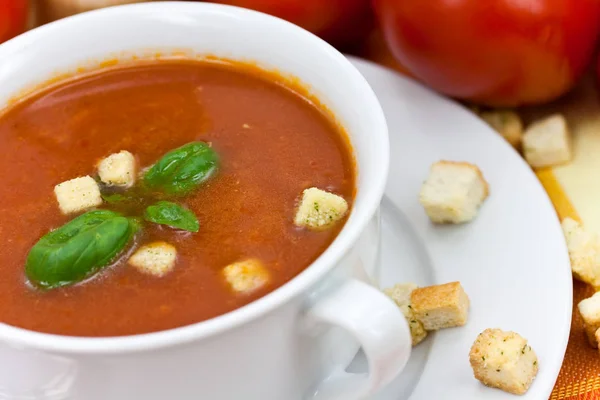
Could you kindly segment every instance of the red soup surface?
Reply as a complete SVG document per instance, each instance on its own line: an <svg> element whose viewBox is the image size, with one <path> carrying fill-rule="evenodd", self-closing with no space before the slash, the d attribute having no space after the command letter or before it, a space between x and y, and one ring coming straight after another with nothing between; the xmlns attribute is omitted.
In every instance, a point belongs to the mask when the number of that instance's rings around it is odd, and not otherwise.
<svg viewBox="0 0 600 400"><path fill-rule="evenodd" d="M355 166L346 134L301 88L285 82L275 75L241 64L202 61L160 61L122 66L71 79L38 92L7 110L0 118L0 167L4 181L0 195L0 322L40 332L82 336L118 336L159 331L199 322L241 307L286 283L309 265L329 246L344 225L344 218L329 229L316 231L296 226L293 219L304 188L315 187L340 195L351 205L355 189ZM220 168L212 178L177 202L195 212L201 226L196 234L144 221L132 244L107 267L83 282L49 290L38 289L26 279L25 266L29 250L42 236L75 218L78 214L62 215L53 191L56 184L81 176L97 176L96 162L111 154L125 149L134 154L143 172L169 151L196 140L209 143L220 159ZM134 248L156 241L166 241L178 249L174 270L162 277L143 274L126 262ZM236 293L224 278L223 267L249 258L260 260L270 275L269 282L251 293ZM98 208L120 211L106 202ZM126 213L142 215L144 210L126 209Z"/></svg>

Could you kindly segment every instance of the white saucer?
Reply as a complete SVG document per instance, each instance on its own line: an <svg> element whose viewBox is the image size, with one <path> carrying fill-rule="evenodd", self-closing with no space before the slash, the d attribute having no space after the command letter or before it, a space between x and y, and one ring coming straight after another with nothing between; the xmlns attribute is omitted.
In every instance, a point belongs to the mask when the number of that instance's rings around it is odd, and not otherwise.
<svg viewBox="0 0 600 400"><path fill-rule="evenodd" d="M548 399L558 375L568 340L572 305L572 282L568 255L558 220L549 199L534 174L518 154L484 123L466 109L399 75L369 62L350 58L372 86L384 108L390 129L391 153L391 171L382 210L383 224L382 287L408 281L422 285L460 281L471 299L469 322L465 327L443 330L431 335L414 349L408 368L393 384L373 400L506 399L510 396L499 390L485 387L474 379L467 355L476 336L487 327L516 331L526 338L539 357L540 372L524 399ZM417 201L420 185L427 175L430 164L441 159L473 162L481 168L490 185L491 195L482 208L479 217L470 224L459 226L433 226ZM350 370L367 370L365 360L358 357Z"/></svg>

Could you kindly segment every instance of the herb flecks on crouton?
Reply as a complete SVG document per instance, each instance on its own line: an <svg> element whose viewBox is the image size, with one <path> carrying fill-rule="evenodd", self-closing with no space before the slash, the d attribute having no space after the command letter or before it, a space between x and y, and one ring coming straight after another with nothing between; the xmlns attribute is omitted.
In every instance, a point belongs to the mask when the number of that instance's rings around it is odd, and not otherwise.
<svg viewBox="0 0 600 400"><path fill-rule="evenodd" d="M406 283L404 284L398 284L390 288L384 290L384 293L388 296L395 302L402 312L406 319L410 329L412 340L412 345L415 346L424 340L427 336L427 332L421 322L416 317L413 311L410 299L412 292L419 287L413 283Z"/></svg>
<svg viewBox="0 0 600 400"><path fill-rule="evenodd" d="M97 182L91 176L83 176L63 182L55 186L54 191L60 210L65 214L75 213L101 205L103 201L101 195Z"/></svg>
<svg viewBox="0 0 600 400"><path fill-rule="evenodd" d="M486 329L476 339L470 351L469 357L475 378L487 386L497 388L509 393L521 395L527 392L537 374L539 366L537 356L526 340L515 332L506 332L499 329Z"/></svg>
<svg viewBox="0 0 600 400"><path fill-rule="evenodd" d="M348 204L344 198L335 194L313 187L303 191L303 195L298 208L294 221L297 226L301 226L316 230L326 229L334 224L345 216L348 210Z"/></svg>
<svg viewBox="0 0 600 400"><path fill-rule="evenodd" d="M164 276L173 270L176 261L177 251L173 245L165 242L155 242L141 247L129 258L128 263L140 272L158 277Z"/></svg>
<svg viewBox="0 0 600 400"><path fill-rule="evenodd" d="M98 164L98 174L101 181L106 184L109 185L128 187L132 186L135 182L136 176L136 161L133 155L127 151L121 151L118 153L114 153L103 159Z"/></svg>
<svg viewBox="0 0 600 400"><path fill-rule="evenodd" d="M414 289L411 294L411 305L415 316L423 325L425 329L429 331L466 325L470 303L469 299L460 282L449 283Z"/></svg>

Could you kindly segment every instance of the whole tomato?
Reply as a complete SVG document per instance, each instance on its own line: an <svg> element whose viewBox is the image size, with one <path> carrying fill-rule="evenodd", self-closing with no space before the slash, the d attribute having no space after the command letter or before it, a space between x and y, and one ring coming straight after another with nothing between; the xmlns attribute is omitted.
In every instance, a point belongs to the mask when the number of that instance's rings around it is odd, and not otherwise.
<svg viewBox="0 0 600 400"><path fill-rule="evenodd" d="M27 24L29 7L28 9L28 0L0 0L0 42L3 42L25 31Z"/></svg>
<svg viewBox="0 0 600 400"><path fill-rule="evenodd" d="M370 0L213 0L212 2L237 6L251 9L273 15L298 25L314 33L333 44L343 46L350 45L367 34L372 26L374 18L371 7Z"/></svg>
<svg viewBox="0 0 600 400"><path fill-rule="evenodd" d="M599 30L600 12L600 1L596 0L374 0L375 9L390 48L397 60L416 77L444 94L493 106L514 106L545 102L556 98L568 91L582 74L592 57Z"/></svg>

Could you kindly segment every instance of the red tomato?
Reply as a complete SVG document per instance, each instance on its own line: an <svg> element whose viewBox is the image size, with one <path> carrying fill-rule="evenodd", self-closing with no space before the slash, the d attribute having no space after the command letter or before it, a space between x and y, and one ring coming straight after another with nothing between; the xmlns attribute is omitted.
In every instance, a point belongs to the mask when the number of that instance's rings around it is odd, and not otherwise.
<svg viewBox="0 0 600 400"><path fill-rule="evenodd" d="M2 42L12 38L25 31L28 17L28 0L0 0L0 42Z"/></svg>
<svg viewBox="0 0 600 400"><path fill-rule="evenodd" d="M341 45L351 44L368 33L373 24L373 18L370 0L213 0L213 2L232 5L252 9L276 16L296 24L318 35L324 39L334 44Z"/></svg>
<svg viewBox="0 0 600 400"><path fill-rule="evenodd" d="M372 0L389 46L400 63L419 79L444 94L493 106L513 106L545 102L557 98L571 88L590 62L599 30L600 16L600 1L596 0Z"/></svg>

